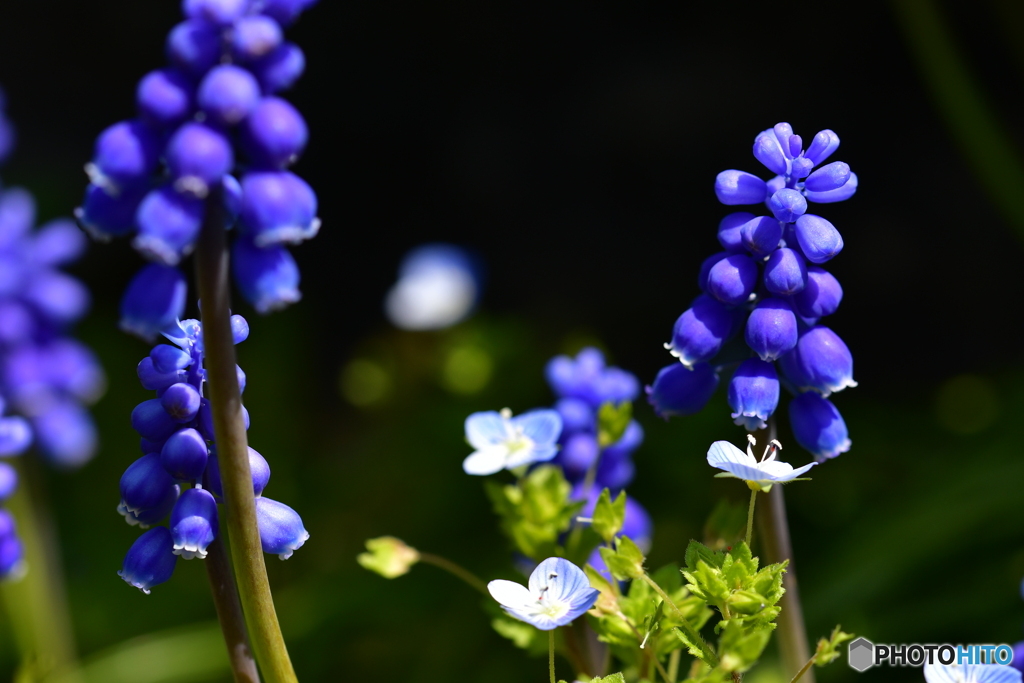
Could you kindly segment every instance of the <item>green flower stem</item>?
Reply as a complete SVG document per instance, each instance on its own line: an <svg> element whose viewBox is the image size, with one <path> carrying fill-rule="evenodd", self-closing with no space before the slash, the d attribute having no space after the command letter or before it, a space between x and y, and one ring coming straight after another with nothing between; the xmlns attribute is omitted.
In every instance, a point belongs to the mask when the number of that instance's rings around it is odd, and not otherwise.
<svg viewBox="0 0 1024 683"><path fill-rule="evenodd" d="M640 576L663 600L679 617L681 621L679 628L684 631L692 641L700 644L704 655L703 659L712 669L720 663L717 655L711 647L691 624L687 621L685 616L675 603L663 589L645 572Z"/></svg>
<svg viewBox="0 0 1024 683"><path fill-rule="evenodd" d="M748 548L751 546L752 530L754 519L755 506L757 493L757 489L752 489L749 503L745 542Z"/></svg>
<svg viewBox="0 0 1024 683"><path fill-rule="evenodd" d="M236 683L259 683L260 679L256 663L253 657L234 575L230 566L229 551L225 547L225 535L221 534L208 548L208 554L204 561L222 632L227 647L230 664Z"/></svg>
<svg viewBox="0 0 1024 683"><path fill-rule="evenodd" d="M279 625L268 580L258 529L241 401L236 372L236 360L230 322L229 260L219 192L213 192L207 201L207 209L197 248L196 267L200 297L205 366L225 502L224 508L234 569L243 610L257 661L268 683L292 683L297 681Z"/></svg>
<svg viewBox="0 0 1024 683"><path fill-rule="evenodd" d="M439 568L453 575L484 595L490 598L490 594L485 583L475 575L457 564L443 557L428 553L419 552L419 561Z"/></svg>
<svg viewBox="0 0 1024 683"><path fill-rule="evenodd" d="M667 679L668 683L676 683L678 677L678 673L682 649L676 649L671 652L669 659L668 674Z"/></svg>
<svg viewBox="0 0 1024 683"><path fill-rule="evenodd" d="M550 683L556 683L555 670L555 630L551 629L549 632L549 675Z"/></svg>
<svg viewBox="0 0 1024 683"><path fill-rule="evenodd" d="M817 653L809 659L800 670L792 679L789 683L797 683L798 680L808 672L813 664L817 658Z"/></svg>
<svg viewBox="0 0 1024 683"><path fill-rule="evenodd" d="M25 552L27 574L19 579L3 582L2 595L21 657L21 671L33 680L41 680L58 672L68 681L80 681L72 624L65 591L56 531L48 513L38 463L34 457L27 456L9 461L18 471L20 484L15 494L5 503L16 519Z"/></svg>

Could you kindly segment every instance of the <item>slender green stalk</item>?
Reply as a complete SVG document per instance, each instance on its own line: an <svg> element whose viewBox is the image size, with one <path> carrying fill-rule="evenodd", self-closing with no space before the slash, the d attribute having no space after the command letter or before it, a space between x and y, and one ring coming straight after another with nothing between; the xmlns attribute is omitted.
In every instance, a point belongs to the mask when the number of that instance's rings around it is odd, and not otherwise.
<svg viewBox="0 0 1024 683"><path fill-rule="evenodd" d="M752 530L754 519L754 515L757 492L759 492L754 488L751 493L748 510L748 517L747 522L745 542L748 548L751 546Z"/></svg>
<svg viewBox="0 0 1024 683"><path fill-rule="evenodd" d="M684 631L693 642L700 644L702 650L705 656L705 662L713 668L719 664L719 660L717 655L711 647L688 621L683 613L665 591L645 572L640 576L663 600L679 617L681 621L680 629Z"/></svg>
<svg viewBox="0 0 1024 683"><path fill-rule="evenodd" d="M22 671L30 671L35 680L41 680L53 674L62 673L68 681L80 680L72 624L65 591L56 531L47 509L40 473L35 459L27 456L9 462L17 468L20 484L15 494L6 504L16 519L24 548L27 573L19 579L3 582L2 594L21 657Z"/></svg>
<svg viewBox="0 0 1024 683"><path fill-rule="evenodd" d="M484 595L490 598L490 594L485 583L478 577L459 565L443 557L428 553L419 552L419 561L425 563L435 566L453 575Z"/></svg>
<svg viewBox="0 0 1024 683"><path fill-rule="evenodd" d="M225 549L225 538L223 534L208 547L208 554L204 561L229 659L235 683L259 683L260 679L249 641L242 609L234 576L230 564L228 555L230 551Z"/></svg>
<svg viewBox="0 0 1024 683"><path fill-rule="evenodd" d="M665 682L668 683L669 679L669 673L665 669L658 659L656 653L652 651L651 655L654 664L660 674Z"/></svg>
<svg viewBox="0 0 1024 683"><path fill-rule="evenodd" d="M669 658L668 674L669 674L667 679L668 683L676 683L678 677L678 673L682 649L677 649L672 651Z"/></svg>
<svg viewBox="0 0 1024 683"><path fill-rule="evenodd" d="M219 211L220 195L213 192L207 202L207 212L198 243L196 265L201 305L205 366L225 502L226 521L233 563L243 610L257 661L268 683L291 683L297 681L278 622L269 585L258 529L240 394L237 381L235 353L230 324L229 262L224 225Z"/></svg>
<svg viewBox="0 0 1024 683"><path fill-rule="evenodd" d="M550 683L556 683L555 670L555 630L553 629L549 631L549 675Z"/></svg>
<svg viewBox="0 0 1024 683"><path fill-rule="evenodd" d="M817 658L817 653L809 659L795 676L791 679L790 683L796 683L802 676L808 672L813 664Z"/></svg>

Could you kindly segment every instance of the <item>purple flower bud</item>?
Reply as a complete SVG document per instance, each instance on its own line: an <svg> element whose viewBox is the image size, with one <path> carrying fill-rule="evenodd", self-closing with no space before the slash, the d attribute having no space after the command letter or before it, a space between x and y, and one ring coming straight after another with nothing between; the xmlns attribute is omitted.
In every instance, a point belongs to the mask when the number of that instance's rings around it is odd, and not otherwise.
<svg viewBox="0 0 1024 683"><path fill-rule="evenodd" d="M15 518L8 510L0 508L0 538L5 538L17 533L17 526Z"/></svg>
<svg viewBox="0 0 1024 683"><path fill-rule="evenodd" d="M111 194L116 195L124 188L136 187L147 182L155 171L159 160L160 142L156 134L139 121L123 121L109 127L101 133L96 142L92 162L85 167L92 183L103 188Z"/></svg>
<svg viewBox="0 0 1024 683"><path fill-rule="evenodd" d="M789 406L790 421L793 434L799 444L814 455L818 463L850 450L851 443L846 425L841 415L832 403L815 392L806 392L793 399Z"/></svg>
<svg viewBox="0 0 1024 683"><path fill-rule="evenodd" d="M777 220L784 222L794 222L801 216L806 213L807 207L807 202L803 195L796 190L784 188L774 193L768 200L767 205Z"/></svg>
<svg viewBox="0 0 1024 683"><path fill-rule="evenodd" d="M192 356L187 352L175 346L165 344L161 344L153 347L148 357L152 360L152 366L155 371L159 373L174 373L179 370L183 370L191 365L193 362Z"/></svg>
<svg viewBox="0 0 1024 683"><path fill-rule="evenodd" d="M170 579L176 565L177 557L173 552L174 543L170 531L164 527L156 527L141 535L131 547L125 557L122 568L118 573L126 582L140 589L144 594L149 594L152 587Z"/></svg>
<svg viewBox="0 0 1024 683"><path fill-rule="evenodd" d="M740 233L743 247L751 253L758 257L764 257L777 248L782 237L783 231L783 226L776 218L761 216L752 219L740 227Z"/></svg>
<svg viewBox="0 0 1024 683"><path fill-rule="evenodd" d="M799 157L802 151L802 140L801 136L793 134L789 139L788 150L788 156L791 158Z"/></svg>
<svg viewBox="0 0 1024 683"><path fill-rule="evenodd" d="M186 423L194 419L198 412L201 398L197 389L189 383L177 383L168 387L160 398L161 404L165 411L178 423Z"/></svg>
<svg viewBox="0 0 1024 683"><path fill-rule="evenodd" d="M812 214L805 214L796 221L795 232L799 246L807 260L817 264L826 262L838 254L843 249L843 241L839 232L830 222L823 218Z"/></svg>
<svg viewBox="0 0 1024 683"><path fill-rule="evenodd" d="M98 435L91 414L76 401L64 399L49 405L45 411L33 417L32 422L38 450L49 463L63 469L73 469L85 464L95 455L98 449Z"/></svg>
<svg viewBox="0 0 1024 683"><path fill-rule="evenodd" d="M777 408L780 394L780 384L774 367L771 363L756 359L749 359L740 364L728 386L728 402L733 411L731 415L735 423L752 432L764 428L767 420Z"/></svg>
<svg viewBox="0 0 1024 683"><path fill-rule="evenodd" d="M0 457L8 457L19 455L31 445L33 437L31 429L27 421L19 416L0 417Z"/></svg>
<svg viewBox="0 0 1024 683"><path fill-rule="evenodd" d="M807 284L808 272L806 263L802 255L790 248L779 248L772 252L765 266L764 277L765 288L771 293L780 296L790 296L803 290Z"/></svg>
<svg viewBox="0 0 1024 683"><path fill-rule="evenodd" d="M201 488L192 488L183 492L172 510L169 522L173 546L172 552L186 560L195 558L206 559L208 545L216 538L218 528L218 517L217 504L212 494Z"/></svg>
<svg viewBox="0 0 1024 683"><path fill-rule="evenodd" d="M595 411L587 401L577 398L567 397L557 401L554 407L561 417L563 425L563 436L578 432L593 432L596 427L596 420Z"/></svg>
<svg viewBox="0 0 1024 683"><path fill-rule="evenodd" d="M794 296L792 301L797 312L802 316L809 318L818 318L833 314L837 309L842 299L843 291L839 283L834 276L818 266L810 266L807 270L807 282L805 288Z"/></svg>
<svg viewBox="0 0 1024 683"><path fill-rule="evenodd" d="M764 361L774 361L797 345L798 341L798 329L796 317L788 303L781 299L769 298L760 301L751 313L746 323L745 338L748 346Z"/></svg>
<svg viewBox="0 0 1024 683"><path fill-rule="evenodd" d="M287 171L261 171L247 173L242 179L243 195L241 217L243 232L251 236L256 246L263 247L283 243L297 243L315 236L320 226L320 220L316 217L317 205L316 195L307 183L297 176Z"/></svg>
<svg viewBox="0 0 1024 683"><path fill-rule="evenodd" d="M230 143L223 134L211 127L200 123L190 122L181 126L169 140L165 150L166 161L177 190L189 192L199 197L205 197L212 185L221 181L222 177L235 165Z"/></svg>
<svg viewBox="0 0 1024 683"><path fill-rule="evenodd" d="M282 168L294 162L305 147L308 139L308 128L302 116L291 104L280 98L269 97L261 100L241 127L241 137L242 145L253 162L259 165L272 168Z"/></svg>
<svg viewBox="0 0 1024 683"><path fill-rule="evenodd" d="M758 204L764 201L767 195L767 187L764 181L751 174L736 170L727 170L718 174L715 183L715 193L721 204L732 205Z"/></svg>
<svg viewBox="0 0 1024 683"><path fill-rule="evenodd" d="M240 18L245 13L249 0L182 0L182 12L189 19L193 19L220 26L229 24Z"/></svg>
<svg viewBox="0 0 1024 683"><path fill-rule="evenodd" d="M0 247L9 247L28 234L35 224L36 208L34 197L28 192L22 188L9 188L0 193Z"/></svg>
<svg viewBox="0 0 1024 683"><path fill-rule="evenodd" d="M779 141L773 130L769 129L758 134L753 144L753 154L764 166L774 173L782 175L787 174L787 160Z"/></svg>
<svg viewBox="0 0 1024 683"><path fill-rule="evenodd" d="M282 503L260 496L255 499L257 518L262 547L265 553L278 555L283 560L287 559L309 538L309 534L304 528L301 518L293 509Z"/></svg>
<svg viewBox="0 0 1024 683"><path fill-rule="evenodd" d="M58 271L48 269L36 271L30 278L22 294L25 300L33 306L37 312L51 324L61 328L74 322L86 313L91 302L88 289L77 279Z"/></svg>
<svg viewBox="0 0 1024 683"><path fill-rule="evenodd" d="M37 330L36 322L33 314L28 307L19 302L11 300L0 301L0 344L7 344L13 346L30 340Z"/></svg>
<svg viewBox="0 0 1024 683"><path fill-rule="evenodd" d="M835 190L842 187L849 181L851 174L849 165L843 162L836 161L821 167L814 171L805 181L805 188L810 191L817 192L825 192Z"/></svg>
<svg viewBox="0 0 1024 683"><path fill-rule="evenodd" d="M197 101L199 106L214 122L229 126L239 123L253 110L259 100L260 90L257 80L248 70L231 64L224 64L215 67L209 71L200 83L197 92Z"/></svg>
<svg viewBox="0 0 1024 683"><path fill-rule="evenodd" d="M280 45L283 39L283 33L277 21L266 15L254 14L242 18L234 23L230 36L232 51L236 58L242 61L247 61L257 59L270 53Z"/></svg>
<svg viewBox="0 0 1024 683"><path fill-rule="evenodd" d="M180 427L164 409L160 399L151 399L138 404L133 411L131 417L132 427L143 437L156 441L166 439Z"/></svg>
<svg viewBox="0 0 1024 683"><path fill-rule="evenodd" d="M0 578L19 575L24 571L25 564L23 564L24 550L22 543L14 532L4 537L0 538Z"/></svg>
<svg viewBox="0 0 1024 683"><path fill-rule="evenodd" d="M255 246L250 239L240 238L234 241L232 252L232 267L236 283L247 301L260 313L265 314L285 307L300 300L301 294L298 288L300 276L298 268L293 258L286 248L279 245L262 248Z"/></svg>
<svg viewBox="0 0 1024 683"><path fill-rule="evenodd" d="M676 321L673 332L673 341L665 347L687 367L711 359L717 354L725 340L731 335L734 323L732 312L716 300L706 295L701 295L695 299L691 308L686 310Z"/></svg>
<svg viewBox="0 0 1024 683"><path fill-rule="evenodd" d="M17 472L14 467L4 462L0 462L0 502L6 501L15 491L17 487L18 479Z"/></svg>
<svg viewBox="0 0 1024 683"><path fill-rule="evenodd" d="M167 38L165 49L169 60L188 74L197 77L205 73L219 61L221 54L221 36L218 30L204 22L191 20L180 23L171 30Z"/></svg>
<svg viewBox="0 0 1024 683"><path fill-rule="evenodd" d="M707 287L708 293L726 305L738 305L747 301L757 283L758 275L757 264L749 257L742 254L733 254L722 259L711 268L708 274Z"/></svg>
<svg viewBox="0 0 1024 683"><path fill-rule="evenodd" d="M161 464L160 455L155 452L143 456L130 465L120 479L121 509L130 525L136 523L129 513L152 512L156 517L155 521L160 519L168 513L177 499L180 489Z"/></svg>
<svg viewBox="0 0 1024 683"><path fill-rule="evenodd" d="M652 385L646 387L647 396L657 415L665 419L672 416L693 414L698 412L707 404L718 385L718 374L706 363L697 363L690 369L678 363L661 368Z"/></svg>
<svg viewBox="0 0 1024 683"><path fill-rule="evenodd" d="M140 80L136 90L136 105L140 116L154 126L163 127L177 126L186 120L194 111L193 86L183 74L174 69L161 69L149 73Z"/></svg>
<svg viewBox="0 0 1024 683"><path fill-rule="evenodd" d="M843 201L851 197L856 192L858 185L858 179L856 174L851 171L849 180L839 188L823 192L805 191L804 194L809 201L820 203L833 203Z"/></svg>
<svg viewBox="0 0 1024 683"><path fill-rule="evenodd" d="M783 370L789 379L801 390L811 389L819 392L826 397L832 393L858 385L853 379L853 362L852 355L844 342L829 327L817 326L801 335L795 348L780 359Z"/></svg>
<svg viewBox="0 0 1024 683"><path fill-rule="evenodd" d="M721 221L718 228L718 241L727 252L734 253L742 252L745 248L742 239L742 229L745 224L755 218L754 214L747 212L737 212L725 216Z"/></svg>
<svg viewBox="0 0 1024 683"><path fill-rule="evenodd" d="M184 314L187 285L183 274L175 268L159 264L149 264L141 269L130 282L123 296L120 309L121 317L120 325L121 329L146 339L150 339L177 322Z"/></svg>
<svg viewBox="0 0 1024 683"><path fill-rule="evenodd" d="M112 238L126 235L135 229L135 214L144 194L141 190L127 189L115 197L109 194L97 185L91 184L87 186L82 206L75 209L74 214L80 226L96 241L108 241Z"/></svg>
<svg viewBox="0 0 1024 683"><path fill-rule="evenodd" d="M253 482L254 496L260 496L269 482L271 473L268 462L260 453L249 447L248 454L250 471ZM212 454L209 458L203 482L203 486L219 498L223 498L223 490L218 458Z"/></svg>
<svg viewBox="0 0 1024 683"><path fill-rule="evenodd" d="M233 339L233 343L236 345L246 340L249 335L249 325L243 316L235 314L230 317L230 321Z"/></svg>
<svg viewBox="0 0 1024 683"><path fill-rule="evenodd" d="M260 84L264 94L269 95L285 90L291 87L303 73L305 68L305 59L304 54L298 46L289 42L284 42L273 51L249 65Z"/></svg>
<svg viewBox="0 0 1024 683"><path fill-rule="evenodd" d="M244 392L246 385L246 376L244 372L240 366L236 365L236 377L238 384L240 393Z"/></svg>
<svg viewBox="0 0 1024 683"><path fill-rule="evenodd" d="M790 177L797 179L801 179L807 177L811 172L813 168L813 162L804 157L798 157L792 161L791 166ZM791 140L798 138L800 136L794 136Z"/></svg>
<svg viewBox="0 0 1024 683"><path fill-rule="evenodd" d="M556 458L555 463L561 466L570 481L582 479L596 460L600 449L596 438L592 433L578 432L568 437L564 442Z"/></svg>
<svg viewBox="0 0 1024 683"><path fill-rule="evenodd" d="M143 387L149 390L161 390L179 382L185 381L186 377L186 373L179 371L174 371L167 373L162 373L156 370L152 357L146 357L137 365L137 374Z"/></svg>
<svg viewBox="0 0 1024 683"><path fill-rule="evenodd" d="M816 166L822 164L838 147L840 143L838 136L831 130L826 129L817 133L804 156L812 161Z"/></svg>
<svg viewBox="0 0 1024 683"><path fill-rule="evenodd" d="M633 479L635 472L635 467L631 459L632 453L643 443L644 433L642 428L635 420L630 422L622 437L615 443L604 449L599 460L595 480L600 486L612 489L620 489L628 485Z"/></svg>
<svg viewBox="0 0 1024 683"><path fill-rule="evenodd" d="M178 192L171 186L166 185L149 192L139 206L136 216L139 231L132 244L137 251L149 259L171 266L177 265L183 256L191 251L201 228L204 214L204 202L196 197Z"/></svg>
<svg viewBox="0 0 1024 683"><path fill-rule="evenodd" d="M88 241L72 220L62 218L51 221L42 226L32 237L31 248L31 259L35 264L50 266L61 266L77 259L85 252Z"/></svg>
<svg viewBox="0 0 1024 683"><path fill-rule="evenodd" d="M707 283L711 268L724 258L729 255L729 252L718 252L706 258L702 263L699 270L697 282L699 289L704 292L707 292Z"/></svg>
<svg viewBox="0 0 1024 683"><path fill-rule="evenodd" d="M792 156L790 153L790 141L793 134L793 130L789 123L781 122L775 125L771 130L775 135L779 143L781 148L787 156Z"/></svg>

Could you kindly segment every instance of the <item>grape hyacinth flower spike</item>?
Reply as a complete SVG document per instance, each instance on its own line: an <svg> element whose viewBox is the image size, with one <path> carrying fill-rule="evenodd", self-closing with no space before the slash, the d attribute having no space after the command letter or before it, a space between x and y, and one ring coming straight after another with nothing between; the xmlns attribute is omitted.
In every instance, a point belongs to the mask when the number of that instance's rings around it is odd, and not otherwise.
<svg viewBox="0 0 1024 683"><path fill-rule="evenodd" d="M488 583L487 588L492 596L508 614L541 630L548 631L570 623L591 608L599 596L599 591L591 587L584 571L564 558L551 557L541 562L533 571L526 586L508 580L495 580Z"/></svg>
<svg viewBox="0 0 1024 683"><path fill-rule="evenodd" d="M558 413L552 410L536 410L514 417L507 407L500 412L490 411L471 414L465 421L466 440L476 450L462 462L464 471L472 475L489 475L504 469L512 470L554 458L558 450L557 441L562 429L562 420Z"/></svg>

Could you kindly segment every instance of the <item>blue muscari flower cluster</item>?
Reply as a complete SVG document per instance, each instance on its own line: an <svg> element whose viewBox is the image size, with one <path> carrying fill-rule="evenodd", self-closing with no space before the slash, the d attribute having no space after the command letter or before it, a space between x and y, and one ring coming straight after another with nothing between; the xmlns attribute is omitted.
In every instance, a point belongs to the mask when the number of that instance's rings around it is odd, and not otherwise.
<svg viewBox="0 0 1024 683"><path fill-rule="evenodd" d="M157 397L140 403L131 414L132 427L141 435L140 448L144 455L129 466L120 481L121 501L117 508L129 524L146 528L171 514L168 527L154 527L141 536L129 549L119 576L148 594L150 588L171 578L177 559L206 558L208 546L218 534L218 504L223 498L209 401L203 395L205 377L202 330L198 320L185 320L176 325L176 331L163 333L176 345L158 344L138 365L137 373L144 388L156 391ZM262 455L250 448L248 452L256 502L257 520L263 551L286 559L309 538L298 514L287 505L261 496L270 479L270 467ZM230 322L236 345L249 335L249 325L240 315L233 315ZM244 390L245 374L237 368L239 387ZM246 428L250 423L245 412Z"/></svg>
<svg viewBox="0 0 1024 683"><path fill-rule="evenodd" d="M0 187L0 457L18 456L33 444L48 462L63 469L80 466L93 457L97 447L97 434L92 418L84 406L97 400L105 389L105 376L91 350L67 335L72 325L89 309L90 294L81 282L61 271L60 267L80 257L88 242L70 219L56 219L35 230L36 208L32 195L24 189ZM17 535L13 517L5 510L0 510L0 577L11 576L22 564L22 547ZM4 161L14 146L14 131L3 110L4 98L0 91L0 162ZM12 466L0 461L0 504L13 494L17 485L17 474Z"/></svg>
<svg viewBox="0 0 1024 683"><path fill-rule="evenodd" d="M546 366L545 373L549 385L558 398L554 408L561 415L563 427L559 442L561 447L553 462L562 468L568 481L573 484L573 499L587 501L579 516L591 517L602 489L608 488L613 495L623 490L633 479L635 472L632 454L643 443L644 433L638 422L632 419L619 441L602 449L598 441L598 412L602 404L609 402L616 404L637 399L640 389L639 381L633 374L616 367L607 367L602 352L589 346L580 351L574 359L564 355L553 357ZM647 511L631 497L627 497L627 507L621 534L630 538L645 550L650 547L653 525ZM589 557L589 563L600 570L606 569L598 549ZM596 466L590 491L585 490L588 471Z"/></svg>
<svg viewBox="0 0 1024 683"><path fill-rule="evenodd" d="M819 131L806 148L787 122L778 124L755 137L753 155L776 176L767 181L741 170L725 170L716 178L715 191L720 203L731 206L765 204L770 215L739 212L727 215L719 225L718 238L723 250L704 261L697 280L702 293L675 323L672 340L666 347L680 362L663 368L646 392L657 413L664 417L691 414L702 409L717 387L722 368L710 365L728 340L741 332L752 356L738 365L728 386L728 399L735 422L751 431L763 428L778 406L781 383L796 394L788 412L796 441L821 461L848 451L851 444L845 422L827 396L857 384L852 379L852 355L844 342L820 320L836 311L843 294L837 279L821 267L840 252L844 243L838 230L826 219L808 212L808 202L821 204L842 201L856 193L858 179L845 162L824 163L839 146L839 137L830 130ZM781 379L774 362L779 361Z"/></svg>
<svg viewBox="0 0 1024 683"><path fill-rule="evenodd" d="M134 233L133 246L152 262L134 277L122 303L122 328L150 339L184 315L184 282L176 265L193 249L207 211L218 210L228 227L238 222L240 232L232 248L233 276L243 296L262 314L299 300L299 269L286 247L315 236L319 228L316 195L307 183L287 169L305 148L309 129L299 111L276 94L290 87L304 71L305 59L299 47L283 39L283 29L317 0L182 0L185 20L170 31L165 46L171 66L145 74L136 90L137 118L114 124L98 136L92 161L85 167L90 179L82 206L75 212L81 226L95 238L103 240ZM236 179L236 144L247 161ZM211 207L208 197L220 203Z"/></svg>

